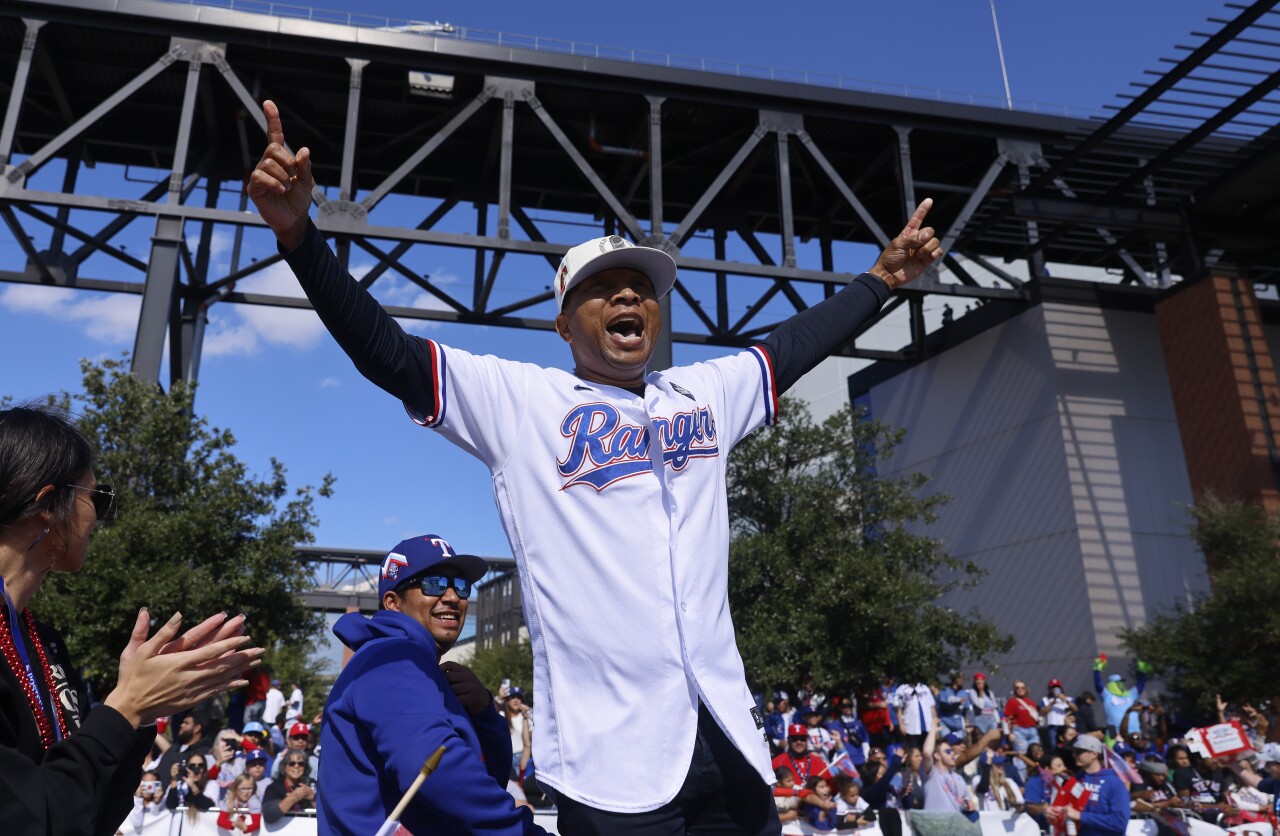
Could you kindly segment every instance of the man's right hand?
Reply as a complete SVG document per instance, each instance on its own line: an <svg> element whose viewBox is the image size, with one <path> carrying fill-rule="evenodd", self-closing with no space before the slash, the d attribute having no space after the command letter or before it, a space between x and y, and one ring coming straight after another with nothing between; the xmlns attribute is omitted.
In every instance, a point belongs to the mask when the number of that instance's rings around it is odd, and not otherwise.
<svg viewBox="0 0 1280 836"><path fill-rule="evenodd" d="M304 147L293 155L286 149L283 129L278 108L271 100L263 102L263 110L266 122L268 143L261 159L250 176L248 192L260 215L276 236L284 251L296 250L305 236L314 185L309 149Z"/></svg>

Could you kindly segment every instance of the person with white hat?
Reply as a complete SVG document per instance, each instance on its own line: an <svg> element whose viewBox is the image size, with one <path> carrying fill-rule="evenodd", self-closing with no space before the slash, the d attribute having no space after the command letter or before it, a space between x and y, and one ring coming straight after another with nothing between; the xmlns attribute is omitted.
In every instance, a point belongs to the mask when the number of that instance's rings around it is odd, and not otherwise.
<svg viewBox="0 0 1280 836"><path fill-rule="evenodd" d="M1051 823L1060 823L1065 819L1078 823L1078 836L1121 836L1126 832L1131 812L1129 792L1124 782L1115 771L1107 765L1107 748L1101 740L1090 735L1075 738L1073 751L1077 765L1081 771L1077 779L1090 793L1085 810L1078 810L1071 806L1050 806L1045 814Z"/></svg>
<svg viewBox="0 0 1280 836"><path fill-rule="evenodd" d="M781 832L769 786L774 780L760 712L748 687L727 604L729 527L726 478L728 451L755 428L776 422L779 396L874 317L894 288L915 278L942 259L941 243L923 221L933 201L925 200L867 273L855 277L845 289L775 328L760 344L726 357L668 370L648 371L662 326L660 301L676 284L676 263L669 254L610 235L569 248L552 280L556 332L570 345L573 373L469 353L407 334L343 268L308 217L313 183L310 150L287 151L278 108L264 104L269 144L251 177L248 191L321 320L366 377L401 400L410 416L480 459L492 474L495 499L516 561L534 658L535 722L534 753L541 783L556 789L561 834L682 832L704 826L762 835Z"/></svg>

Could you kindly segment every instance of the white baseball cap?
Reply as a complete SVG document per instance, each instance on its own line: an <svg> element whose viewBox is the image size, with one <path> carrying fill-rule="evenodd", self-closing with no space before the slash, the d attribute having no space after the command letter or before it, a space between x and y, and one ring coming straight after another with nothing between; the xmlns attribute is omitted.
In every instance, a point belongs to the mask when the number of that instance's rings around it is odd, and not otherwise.
<svg viewBox="0 0 1280 836"><path fill-rule="evenodd" d="M563 302L567 292L590 276L611 268L631 268L647 276L654 287L657 298L665 296L675 284L676 264L669 254L655 248L636 246L620 236L614 235L589 240L568 250L557 271L553 285L558 312L563 310Z"/></svg>

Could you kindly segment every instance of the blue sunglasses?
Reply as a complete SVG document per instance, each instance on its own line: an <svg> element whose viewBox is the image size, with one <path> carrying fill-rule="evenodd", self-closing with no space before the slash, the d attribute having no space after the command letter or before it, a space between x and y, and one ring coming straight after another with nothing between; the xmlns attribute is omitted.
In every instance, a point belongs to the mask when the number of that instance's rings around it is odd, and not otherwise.
<svg viewBox="0 0 1280 836"><path fill-rule="evenodd" d="M472 591L472 582L462 577L452 577L440 574L420 576L410 580L400 589L406 589L417 586L426 597L442 597L448 589L453 588L460 599L468 599Z"/></svg>

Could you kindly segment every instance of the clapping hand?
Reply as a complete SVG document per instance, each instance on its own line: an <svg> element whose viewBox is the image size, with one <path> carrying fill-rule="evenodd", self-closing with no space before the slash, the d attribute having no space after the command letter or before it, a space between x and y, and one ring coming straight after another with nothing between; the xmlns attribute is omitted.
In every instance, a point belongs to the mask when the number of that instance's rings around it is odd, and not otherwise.
<svg viewBox="0 0 1280 836"><path fill-rule="evenodd" d="M244 616L229 618L223 613L210 617L180 636L181 614L176 614L151 637L147 638L150 621L148 611L144 608L139 611L129 643L121 654L118 684L104 702L136 726L152 722L157 718L175 713L228 689L248 685L241 675L258 664L265 649L258 647L245 647L251 639L243 634Z"/></svg>
<svg viewBox="0 0 1280 836"><path fill-rule="evenodd" d="M887 246L869 272L883 280L891 290L911 282L943 257L944 253L932 227L923 227L923 221L934 203L930 197L920 203L903 229Z"/></svg>

